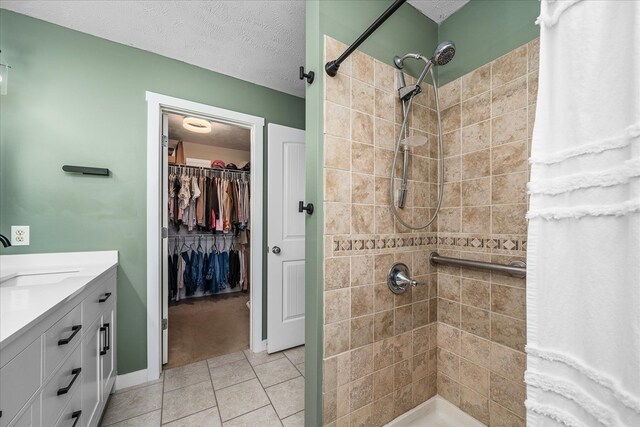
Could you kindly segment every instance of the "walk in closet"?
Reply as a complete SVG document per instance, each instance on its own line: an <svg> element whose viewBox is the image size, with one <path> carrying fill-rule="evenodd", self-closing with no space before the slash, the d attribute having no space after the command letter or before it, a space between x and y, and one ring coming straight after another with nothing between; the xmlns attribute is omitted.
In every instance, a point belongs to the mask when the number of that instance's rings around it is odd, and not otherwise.
<svg viewBox="0 0 640 427"><path fill-rule="evenodd" d="M252 284L250 280L251 212L250 158L251 140L250 130L241 127L197 117L168 113L168 148L166 190L168 237L165 278L168 283L166 296L168 307L168 353L165 367L174 367L242 350L249 346L250 331L249 295Z"/></svg>

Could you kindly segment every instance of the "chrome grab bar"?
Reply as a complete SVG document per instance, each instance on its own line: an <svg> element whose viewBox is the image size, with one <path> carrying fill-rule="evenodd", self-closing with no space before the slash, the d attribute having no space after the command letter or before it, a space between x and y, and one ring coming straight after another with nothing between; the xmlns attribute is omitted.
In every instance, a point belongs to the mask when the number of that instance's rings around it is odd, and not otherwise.
<svg viewBox="0 0 640 427"><path fill-rule="evenodd" d="M521 261L514 261L507 265L494 263L440 256L437 252L432 252L429 258L431 265L449 265L480 269L488 270L513 276L513 277L522 278L526 277L526 264Z"/></svg>

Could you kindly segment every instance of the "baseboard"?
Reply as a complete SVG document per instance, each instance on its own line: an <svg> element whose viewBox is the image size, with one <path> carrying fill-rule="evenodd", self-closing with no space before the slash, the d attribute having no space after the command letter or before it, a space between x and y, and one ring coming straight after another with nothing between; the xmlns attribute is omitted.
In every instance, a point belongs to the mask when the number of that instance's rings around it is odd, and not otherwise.
<svg viewBox="0 0 640 427"><path fill-rule="evenodd" d="M115 391L127 388L148 382L147 373L147 368L142 370L136 371L126 374L121 375L117 375L115 383Z"/></svg>

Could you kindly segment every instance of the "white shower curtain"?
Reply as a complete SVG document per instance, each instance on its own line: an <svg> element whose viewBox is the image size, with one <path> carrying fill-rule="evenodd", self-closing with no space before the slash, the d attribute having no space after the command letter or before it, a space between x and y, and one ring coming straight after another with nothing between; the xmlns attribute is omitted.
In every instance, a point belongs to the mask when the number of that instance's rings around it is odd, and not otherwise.
<svg viewBox="0 0 640 427"><path fill-rule="evenodd" d="M527 426L640 426L640 1L543 0L541 4L539 90L531 154L531 170L528 251L527 310L527 420Z"/></svg>

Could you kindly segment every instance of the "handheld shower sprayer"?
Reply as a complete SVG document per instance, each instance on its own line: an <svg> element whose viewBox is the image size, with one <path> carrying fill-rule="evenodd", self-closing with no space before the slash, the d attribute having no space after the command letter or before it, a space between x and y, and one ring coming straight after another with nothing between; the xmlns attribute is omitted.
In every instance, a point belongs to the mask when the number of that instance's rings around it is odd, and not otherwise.
<svg viewBox="0 0 640 427"><path fill-rule="evenodd" d="M430 58L414 53L409 53L401 57L394 57L394 63L397 69L398 92L403 108L403 121L394 154L391 172L391 182L390 189L392 202L391 207L394 215L400 223L410 229L420 229L425 228L432 223L436 216L442 203L444 170L441 122L437 89L433 68L435 66L445 65L450 62L455 54L455 45L448 40L438 45ZM400 218L393 202L395 185L395 170L399 149L403 150L403 171L399 190L397 207L401 209L405 208L408 185L408 172L410 157L410 148L427 143L427 138L417 135L409 136L407 126L408 118L414 96L422 92L421 85L428 73L431 74L433 84L438 122L438 142L440 158L439 167L439 195L436 210L429 222L421 226L414 226L405 222ZM415 84L407 85L403 74L404 62L408 59L421 60L425 62L425 66L417 79Z"/></svg>

